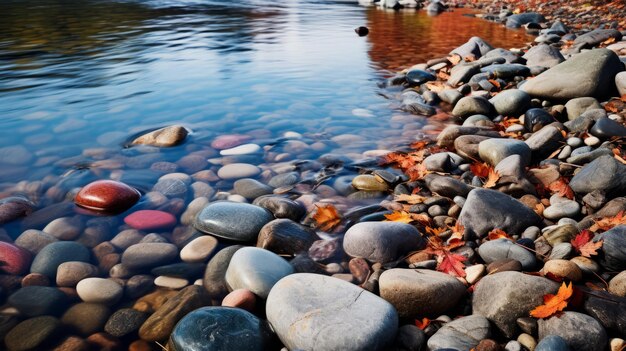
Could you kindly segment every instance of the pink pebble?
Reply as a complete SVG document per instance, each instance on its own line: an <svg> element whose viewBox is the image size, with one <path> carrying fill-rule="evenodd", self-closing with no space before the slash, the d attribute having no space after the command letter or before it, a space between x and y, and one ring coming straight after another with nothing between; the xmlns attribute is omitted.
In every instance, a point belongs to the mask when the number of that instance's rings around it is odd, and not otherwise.
<svg viewBox="0 0 626 351"><path fill-rule="evenodd" d="M236 289L228 294L222 301L222 306L229 307L237 307L251 312L255 309L256 301L256 295L250 291L246 289Z"/></svg>
<svg viewBox="0 0 626 351"><path fill-rule="evenodd" d="M0 242L0 272L16 275L21 275L29 270L31 261L31 254L26 250L6 242Z"/></svg>
<svg viewBox="0 0 626 351"><path fill-rule="evenodd" d="M230 134L228 135L223 135L219 136L212 141L211 146L212 147L219 150L232 148L233 147L238 146L252 139L250 136L241 134Z"/></svg>
<svg viewBox="0 0 626 351"><path fill-rule="evenodd" d="M174 226L177 222L176 217L169 213L163 211L153 210L139 210L125 217L124 222L135 229L142 230L151 230L169 228Z"/></svg>

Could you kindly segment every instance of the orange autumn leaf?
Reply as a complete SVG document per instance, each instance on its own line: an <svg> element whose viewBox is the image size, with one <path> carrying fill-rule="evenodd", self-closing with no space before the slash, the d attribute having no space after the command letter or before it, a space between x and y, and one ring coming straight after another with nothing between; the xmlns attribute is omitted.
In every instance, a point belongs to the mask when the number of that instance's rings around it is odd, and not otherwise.
<svg viewBox="0 0 626 351"><path fill-rule="evenodd" d="M433 236L437 236L437 237L447 229L443 228L433 228L429 226L426 226L425 229L426 233Z"/></svg>
<svg viewBox="0 0 626 351"><path fill-rule="evenodd" d="M624 211L620 211L618 214L612 217L606 217L599 220L595 220L595 223L590 228L591 231L596 232L599 230L605 231L609 230L618 225L626 224L626 218L624 215Z"/></svg>
<svg viewBox="0 0 626 351"><path fill-rule="evenodd" d="M500 179L500 174L496 171L493 169L492 168L489 172L486 182L483 185L484 188L492 188L496 185L498 180Z"/></svg>
<svg viewBox="0 0 626 351"><path fill-rule="evenodd" d="M425 148L428 144L428 142L424 140L420 140L422 141L416 141L410 144L410 147L413 149L417 150L421 150Z"/></svg>
<svg viewBox="0 0 626 351"><path fill-rule="evenodd" d="M428 247L424 250L422 252L428 253L436 256L437 260L437 265L436 269L441 272L460 277L465 277L466 275L463 262L468 258L462 255L453 253L450 251L463 245L465 242L456 240L446 245L443 242L438 236L431 236L427 238Z"/></svg>
<svg viewBox="0 0 626 351"><path fill-rule="evenodd" d="M460 241L463 239L463 235L465 230L464 226L459 223L461 222L457 220L457 221L454 226L455 227L448 227L452 230L452 234L449 240L451 243L453 240Z"/></svg>
<svg viewBox="0 0 626 351"><path fill-rule="evenodd" d="M589 258L594 255L598 255L597 250L602 247L603 240L595 242L592 241L594 235L588 230L582 230L575 238L571 240L571 244L573 248L577 251L583 256Z"/></svg>
<svg viewBox="0 0 626 351"><path fill-rule="evenodd" d="M603 240L599 240L596 242L589 242L582 246L580 249L581 256L589 258L594 255L598 255L597 250L601 248L603 243Z"/></svg>
<svg viewBox="0 0 626 351"><path fill-rule="evenodd" d="M537 318L547 318L552 316L566 308L568 304L569 300L572 296L573 292L573 287L571 281L569 285L563 283L559 289L556 295L548 294L544 296L544 304L537 307L530 312L530 316Z"/></svg>
<svg viewBox="0 0 626 351"><path fill-rule="evenodd" d="M540 216L542 216L545 209L545 205L541 204L543 203L539 203L537 204L536 204L533 210L534 210L534 212Z"/></svg>
<svg viewBox="0 0 626 351"><path fill-rule="evenodd" d="M404 223L411 223L413 220L410 213L409 213L405 211L394 211L393 213L389 214L385 214L386 221L390 221Z"/></svg>
<svg viewBox="0 0 626 351"><path fill-rule="evenodd" d="M409 168L404 171L407 176L409 176L410 180L413 181L419 180L423 178L428 174L432 173L433 172L427 170L425 165L421 164L416 165Z"/></svg>
<svg viewBox="0 0 626 351"><path fill-rule="evenodd" d="M493 168L494 167L492 167L486 163L482 162L475 162L470 165L470 171L475 175L479 177L484 178L488 177L490 172Z"/></svg>
<svg viewBox="0 0 626 351"><path fill-rule="evenodd" d="M415 324L419 329L424 330L430 325L430 320L427 318L423 318L421 321L417 319L415 320Z"/></svg>
<svg viewBox="0 0 626 351"><path fill-rule="evenodd" d="M625 164L626 164L626 160L621 156L621 152L619 148L615 148L612 150L613 152L615 160L616 158L620 163Z"/></svg>
<svg viewBox="0 0 626 351"><path fill-rule="evenodd" d="M491 79L487 80L498 89L500 89L501 85L500 84L497 80Z"/></svg>
<svg viewBox="0 0 626 351"><path fill-rule="evenodd" d="M620 99L622 102L626 102L626 94L625 94L621 96Z"/></svg>
<svg viewBox="0 0 626 351"><path fill-rule="evenodd" d="M560 178L553 182L548 185L548 189L555 193L558 193L559 196L569 198L567 199L573 200L574 198L574 193L570 186L569 186L567 181L565 178L561 177Z"/></svg>
<svg viewBox="0 0 626 351"><path fill-rule="evenodd" d="M424 201L428 198L423 196L417 195L399 194L401 195L396 195L394 199L397 202L403 202L411 205L420 204L424 202Z"/></svg>
<svg viewBox="0 0 626 351"><path fill-rule="evenodd" d="M506 232L501 229L497 228L494 229L488 233L488 239L490 240L494 240L502 238L506 238L507 239L512 240L512 239Z"/></svg>
<svg viewBox="0 0 626 351"><path fill-rule="evenodd" d="M336 208L330 204L322 206L315 205L317 209L313 217L316 223L316 227L324 231L330 231L335 227L341 222L341 218Z"/></svg>

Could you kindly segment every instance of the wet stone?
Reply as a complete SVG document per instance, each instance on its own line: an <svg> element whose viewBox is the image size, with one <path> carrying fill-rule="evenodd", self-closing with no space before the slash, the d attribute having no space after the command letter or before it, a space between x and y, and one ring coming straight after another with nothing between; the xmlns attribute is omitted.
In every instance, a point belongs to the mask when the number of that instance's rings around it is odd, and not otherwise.
<svg viewBox="0 0 626 351"><path fill-rule="evenodd" d="M149 314L129 308L123 308L112 314L105 324L104 329L106 332L116 337L123 337L137 332L141 326L149 316Z"/></svg>
<svg viewBox="0 0 626 351"><path fill-rule="evenodd" d="M273 193L273 188L254 179L244 178L246 179L240 179L234 182L234 192L244 197L249 200L253 200L261 196L271 194Z"/></svg>
<svg viewBox="0 0 626 351"><path fill-rule="evenodd" d="M187 136L188 132L183 126L178 125L174 125L155 130L139 137L132 141L132 145L147 145L161 147L171 147L179 144L183 142Z"/></svg>
<svg viewBox="0 0 626 351"><path fill-rule="evenodd" d="M77 284L76 289L77 293L81 299L85 302L95 303L107 305L112 305L119 301L123 294L123 287L118 283L112 280L101 278L93 277L91 278L86 278L82 280Z"/></svg>
<svg viewBox="0 0 626 351"><path fill-rule="evenodd" d="M252 247L246 247L235 252L230 261L225 276L226 282L232 290L244 288L251 291L262 298L266 298L275 283L284 277L294 272L293 267L285 260L279 256L269 251L263 249Z"/></svg>
<svg viewBox="0 0 626 351"><path fill-rule="evenodd" d="M207 265L203 279L203 285L212 299L221 299L228 294L229 290L226 282L225 275L230 261L235 252L244 246L234 245L225 248L216 253Z"/></svg>
<svg viewBox="0 0 626 351"><path fill-rule="evenodd" d="M31 273L40 273L49 277L52 281L56 281L56 276L58 268L62 263L71 261L88 262L90 261L90 251L84 246L75 242L66 242L54 242L47 245L35 256L30 269Z"/></svg>
<svg viewBox="0 0 626 351"><path fill-rule="evenodd" d="M4 341L9 350L13 351L32 350L36 349L47 340L53 336L59 328L61 323L58 319L51 316L42 316L25 320L17 325L8 333L4 339Z"/></svg>
<svg viewBox="0 0 626 351"><path fill-rule="evenodd" d="M99 275L99 271L97 267L89 263L76 261L68 261L60 264L57 269L56 280L57 286L64 287L75 287L78 282L86 278L93 277Z"/></svg>
<svg viewBox="0 0 626 351"><path fill-rule="evenodd" d="M434 335L430 337L427 343L430 350L441 350L445 349L456 350L468 350L477 346L480 341L490 336L490 328L489 321L481 315L473 315L462 317L451 322L444 324Z"/></svg>
<svg viewBox="0 0 626 351"><path fill-rule="evenodd" d="M58 239L51 235L42 231L37 230L31 229L25 231L17 237L14 244L29 251L31 254L36 255L42 249L49 244L58 241Z"/></svg>
<svg viewBox="0 0 626 351"><path fill-rule="evenodd" d="M133 228L140 230L149 231L171 228L176 224L177 220L172 214L163 211L151 210L141 210L132 213L124 218L124 222Z"/></svg>
<svg viewBox="0 0 626 351"><path fill-rule="evenodd" d="M0 224L8 223L21 217L28 215L33 212L33 204L29 201L23 198L19 197L9 197L0 200Z"/></svg>
<svg viewBox="0 0 626 351"><path fill-rule="evenodd" d="M314 241L320 240L315 231L296 222L286 219L276 219L266 224L261 230L258 237L256 246L262 248L266 249L280 255L294 255L300 252L307 251Z"/></svg>
<svg viewBox="0 0 626 351"><path fill-rule="evenodd" d="M78 205L85 208L98 211L109 212L122 212L133 206L140 199L140 193L135 189L123 183L110 180L100 180L91 183L83 187L76 196L74 201Z"/></svg>
<svg viewBox="0 0 626 351"><path fill-rule="evenodd" d="M393 222L362 222L354 225L346 232L343 243L343 247L346 253L353 257L361 257L373 263L377 262L384 263L396 260L401 256L409 252L417 250L424 246L424 241L416 228L408 224Z"/></svg>
<svg viewBox="0 0 626 351"><path fill-rule="evenodd" d="M58 315L64 310L67 305L67 298L65 294L58 289L52 287L32 286L27 286L18 290L9 297L7 301L9 305L15 307L23 316L32 317L44 315Z"/></svg>
<svg viewBox="0 0 626 351"><path fill-rule="evenodd" d="M122 264L130 269L140 269L151 268L172 262L178 257L178 250L175 245L167 243L141 243L130 246L123 254L121 260Z"/></svg>
<svg viewBox="0 0 626 351"><path fill-rule="evenodd" d="M81 335L87 336L102 330L111 313L110 309L106 305L94 303L79 303L70 307L62 316L61 321L65 327Z"/></svg>
<svg viewBox="0 0 626 351"><path fill-rule="evenodd" d="M31 253L24 249L6 242L0 242L0 259L1 263L0 268L0 272L16 275L20 275L28 271L31 261Z"/></svg>
<svg viewBox="0 0 626 351"><path fill-rule="evenodd" d="M205 233L229 240L247 242L256 240L260 230L266 224L273 219L272 213L261 207L249 204L229 202L216 202L208 205L198 214L194 223L195 228Z"/></svg>
<svg viewBox="0 0 626 351"><path fill-rule="evenodd" d="M608 118L599 118L593 126L590 131L591 134L599 138L606 139L614 137L626 137L626 128L622 124L612 120Z"/></svg>
<svg viewBox="0 0 626 351"><path fill-rule="evenodd" d="M576 312L568 311L564 311L561 315L539 320L539 330L538 335L540 340L549 335L557 335L563 338L572 349L583 351L599 351L604 350L608 342L606 332L597 320L588 315Z"/></svg>
<svg viewBox="0 0 626 351"><path fill-rule="evenodd" d="M409 71L408 71L406 75L406 79L409 84L414 85L419 85L427 82L430 81L436 80L436 77L431 73L423 70L417 69L413 69Z"/></svg>

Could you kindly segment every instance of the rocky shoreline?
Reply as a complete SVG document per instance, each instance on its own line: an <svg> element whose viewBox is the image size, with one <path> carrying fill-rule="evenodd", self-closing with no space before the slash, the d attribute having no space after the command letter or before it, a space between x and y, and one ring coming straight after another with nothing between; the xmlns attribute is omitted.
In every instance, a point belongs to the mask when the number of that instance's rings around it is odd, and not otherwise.
<svg viewBox="0 0 626 351"><path fill-rule="evenodd" d="M626 156L622 150L626 113L624 7L617 2L601 7L593 17L572 3L543 17L548 5L524 5L503 10L491 2L472 2L487 11L482 17L538 33L535 43L516 49L495 48L476 36L444 57L418 64L387 80L385 91L400 109L437 121L418 134L407 129L414 142L398 151L373 150L356 155L327 154L314 161L293 161L287 156L325 147L322 143L292 132L278 142L262 144L247 134L224 135L177 163L151 160L150 170L161 174L150 191L141 192L112 174L61 195L71 199L38 211L30 198L14 195L27 192L28 184L17 185L0 203L0 223L19 224L19 228L1 232L0 336L8 350L158 350L162 347L172 350L436 350L624 350L626 343ZM128 145L144 152L184 144L189 132L184 126L170 126L141 135ZM348 135L332 140L341 146L364 141ZM215 192L210 183L232 188L229 192Z"/></svg>

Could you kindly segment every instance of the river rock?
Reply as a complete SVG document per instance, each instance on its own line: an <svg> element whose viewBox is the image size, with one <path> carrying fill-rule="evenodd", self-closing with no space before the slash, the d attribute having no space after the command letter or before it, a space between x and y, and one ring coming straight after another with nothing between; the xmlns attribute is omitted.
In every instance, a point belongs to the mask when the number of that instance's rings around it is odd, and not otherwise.
<svg viewBox="0 0 626 351"><path fill-rule="evenodd" d="M260 196L271 194L273 193L273 188L254 179L244 178L245 179L240 179L234 182L234 192L244 197L249 200L253 200Z"/></svg>
<svg viewBox="0 0 626 351"><path fill-rule="evenodd" d="M615 83L617 88L620 95L621 96L626 95L626 72L619 72L615 77Z"/></svg>
<svg viewBox="0 0 626 351"><path fill-rule="evenodd" d="M626 165L622 164L613 157L608 155L598 157L598 158L584 166L579 172L574 175L569 184L573 191L579 194L586 194L597 190L613 197L621 195L626 191Z"/></svg>
<svg viewBox="0 0 626 351"><path fill-rule="evenodd" d="M608 291L613 294L618 296L625 297L626 297L626 271L622 271L610 280L609 283Z"/></svg>
<svg viewBox="0 0 626 351"><path fill-rule="evenodd" d="M503 91L492 98L489 101L494 107L497 113L504 116L508 116L517 117L525 112L530 105L531 97L524 91L516 89L510 89Z"/></svg>
<svg viewBox="0 0 626 351"><path fill-rule="evenodd" d="M142 325L139 330L139 335L143 340L150 341L163 341L167 339L180 319L192 311L211 303L206 291L202 287L195 285L191 285L181 290L174 296L170 298L151 315Z"/></svg>
<svg viewBox="0 0 626 351"><path fill-rule="evenodd" d="M616 74L625 69L616 54L606 49L595 49L574 56L568 60L553 67L525 83L521 88L532 96L549 99L569 99L587 96L601 97L609 94L615 85L614 79Z"/></svg>
<svg viewBox="0 0 626 351"><path fill-rule="evenodd" d="M535 351L571 351L566 341L561 337L557 335L548 335L542 339L536 346Z"/></svg>
<svg viewBox="0 0 626 351"><path fill-rule="evenodd" d="M226 149L224 149L220 151L220 155L225 156L243 155L252 154L258 153L262 151L262 149L259 145L251 143L249 143Z"/></svg>
<svg viewBox="0 0 626 351"><path fill-rule="evenodd" d="M455 320L445 324L433 335L428 340L427 345L430 350L469 350L475 348L481 340L488 338L490 335L490 327L489 322L485 317L478 315L470 315Z"/></svg>
<svg viewBox="0 0 626 351"><path fill-rule="evenodd" d="M194 223L194 227L203 232L214 235L221 238L236 241L248 242L256 240L262 227L273 219L272 213L264 208L257 206L243 203L227 202L216 202L208 205L198 214Z"/></svg>
<svg viewBox="0 0 626 351"><path fill-rule="evenodd" d="M488 100L480 97L467 96L460 99L454 107L452 113L453 115L461 118L466 117L473 115L479 114L486 115L491 115L493 107Z"/></svg>
<svg viewBox="0 0 626 351"><path fill-rule="evenodd" d="M544 274L552 274L552 275L565 278L571 281L578 281L582 279L582 272L580 268L573 262L568 260L558 259L553 259L546 262L542 270Z"/></svg>
<svg viewBox="0 0 626 351"><path fill-rule="evenodd" d="M423 70L417 69L412 69L407 72L405 77L408 83L412 85L420 85L429 81L437 80L436 79L436 77L431 73Z"/></svg>
<svg viewBox="0 0 626 351"><path fill-rule="evenodd" d="M126 249L122 255L121 259L121 263L129 269L137 270L151 268L169 263L175 260L178 256L178 250L175 245L168 243L140 243L131 246Z"/></svg>
<svg viewBox="0 0 626 351"><path fill-rule="evenodd" d="M591 129L590 133L595 136L602 139L608 139L614 137L626 137L626 128L620 123L613 120L609 118L599 118L596 122Z"/></svg>
<svg viewBox="0 0 626 351"><path fill-rule="evenodd" d="M234 245L225 248L216 253L207 265L203 279L203 285L212 299L218 300L223 298L229 291L225 278L226 271L230 261L235 252L244 246Z"/></svg>
<svg viewBox="0 0 626 351"><path fill-rule="evenodd" d="M533 270L536 264L535 255L529 251L509 240L504 238L487 241L478 248L478 252L480 256L486 263L490 263L505 259L512 259L520 262L524 270L529 271Z"/></svg>
<svg viewBox="0 0 626 351"><path fill-rule="evenodd" d="M598 291L593 295L589 294L584 302L584 311L590 316L597 320L609 332L616 335L626 335L626 298L619 297L610 293L602 291Z"/></svg>
<svg viewBox="0 0 626 351"><path fill-rule="evenodd" d="M4 339L4 342L9 350L14 351L22 351L39 349L41 344L55 335L59 328L61 323L57 318L50 316L42 316L25 320L17 325L8 333Z"/></svg>
<svg viewBox="0 0 626 351"><path fill-rule="evenodd" d="M285 277L275 285L267 299L266 308L267 318L283 343L288 349L317 350L382 350L394 340L398 327L398 315L393 306L379 297L352 284L332 277L307 273L299 273Z"/></svg>
<svg viewBox="0 0 626 351"><path fill-rule="evenodd" d="M540 340L549 335L557 335L563 338L567 343L571 349L579 351L600 351L605 350L608 342L606 331L598 321L588 315L571 311L563 311L560 315L551 317L547 319L538 319L539 330L538 335Z"/></svg>
<svg viewBox="0 0 626 351"><path fill-rule="evenodd" d="M242 144L243 144L252 139L252 137L248 135L238 134L229 134L225 135L221 135L215 138L211 143L211 147L215 149L221 150L233 148Z"/></svg>
<svg viewBox="0 0 626 351"><path fill-rule="evenodd" d="M88 184L79 191L74 200L77 205L91 210L114 213L125 211L137 203L141 195L137 190L123 183L111 180L99 180Z"/></svg>
<svg viewBox="0 0 626 351"><path fill-rule="evenodd" d="M542 160L564 144L565 140L560 129L553 125L548 125L536 132L530 137L525 142L531 150L534 157Z"/></svg>
<svg viewBox="0 0 626 351"><path fill-rule="evenodd" d="M367 191L387 191L388 187L387 183L381 180L373 175L365 174L354 177L352 181L352 185L355 189Z"/></svg>
<svg viewBox="0 0 626 351"><path fill-rule="evenodd" d="M101 278L94 277L90 278L86 278L82 280L77 284L76 289L78 296L85 302L102 304L107 305L114 305L122 297L123 291L123 287L118 283L113 280Z"/></svg>
<svg viewBox="0 0 626 351"><path fill-rule="evenodd" d="M173 125L167 127L161 128L143 135L131 141L133 145L147 145L161 147L171 147L179 144L183 142L187 136L188 132L182 125Z"/></svg>
<svg viewBox="0 0 626 351"><path fill-rule="evenodd" d="M346 253L353 257L361 257L373 263L377 262L384 263L390 262L396 260L406 253L421 249L425 244L421 235L415 227L404 223L394 222L362 222L354 225L344 234L343 247Z"/></svg>
<svg viewBox="0 0 626 351"><path fill-rule="evenodd" d="M279 256L267 250L254 247L244 247L234 253L229 263L225 276L226 282L231 290L240 289L248 289L257 295L262 298L266 298L274 284L284 277L294 272L293 267L285 260Z"/></svg>
<svg viewBox="0 0 626 351"><path fill-rule="evenodd" d="M306 214L306 210L302 204L287 198L275 196L262 196L254 200L253 204L264 208L270 211L277 218L287 218L297 222Z"/></svg>
<svg viewBox="0 0 626 351"><path fill-rule="evenodd" d="M86 278L95 277L100 274L97 267L89 263L76 261L68 261L60 264L57 269L56 280L57 287L75 287L78 282Z"/></svg>
<svg viewBox="0 0 626 351"><path fill-rule="evenodd" d="M557 220L564 217L573 218L577 216L580 212L580 204L575 201L566 199L557 203L553 204L546 208L543 212L543 216L548 219Z"/></svg>
<svg viewBox="0 0 626 351"><path fill-rule="evenodd" d="M21 275L27 272L30 266L32 255L26 250L6 242L0 242L0 255L1 259L0 272L16 275Z"/></svg>
<svg viewBox="0 0 626 351"><path fill-rule="evenodd" d="M573 121L587 111L604 109L602 107L596 99L592 97L580 97L569 100L565 105L565 108L567 112L568 120Z"/></svg>
<svg viewBox="0 0 626 351"><path fill-rule="evenodd" d="M215 237L208 235L204 235L194 239L188 243L182 248L180 252L180 256L182 261L191 263L200 262L204 262L210 257L217 247L218 241Z"/></svg>
<svg viewBox="0 0 626 351"><path fill-rule="evenodd" d="M236 289L231 292L223 298L221 305L227 307L235 307L240 308L246 310L253 313L256 306L257 297L254 293L246 289Z"/></svg>
<svg viewBox="0 0 626 351"><path fill-rule="evenodd" d="M218 171L217 174L221 179L228 180L255 177L261 173L261 169L255 165L244 163L233 163L222 166Z"/></svg>
<svg viewBox="0 0 626 351"><path fill-rule="evenodd" d="M529 49L523 56L526 60L526 65L530 67L537 66L549 68L553 67L566 60L562 55L558 49L550 45L544 44L540 44Z"/></svg>
<svg viewBox="0 0 626 351"><path fill-rule="evenodd" d="M65 294L58 289L52 287L34 286L28 286L19 289L8 297L7 301L9 305L15 307L23 316L32 317L44 315L58 315L64 310L67 305L67 298Z"/></svg>
<svg viewBox="0 0 626 351"><path fill-rule="evenodd" d="M87 336L102 330L111 313L110 309L106 305L95 303L79 303L70 307L62 316L61 321L65 327L81 335Z"/></svg>
<svg viewBox="0 0 626 351"><path fill-rule="evenodd" d="M464 58L468 56L474 56L475 58L479 58L484 55L485 55L490 51L494 49L491 45L479 37L471 37L466 43L455 49L450 52L450 54L457 54Z"/></svg>
<svg viewBox="0 0 626 351"><path fill-rule="evenodd" d="M149 316L150 314L130 308L123 308L112 314L105 324L104 329L107 333L119 338L136 333Z"/></svg>
<svg viewBox="0 0 626 351"><path fill-rule="evenodd" d="M512 139L491 138L481 142L478 147L480 158L485 161L494 166L507 157L513 155L518 155L521 157L523 166L530 164L531 154L531 148L523 141Z"/></svg>
<svg viewBox="0 0 626 351"><path fill-rule="evenodd" d="M54 220L44 227L43 232L47 233L55 237L60 240L74 240L83 232L84 226L80 218L76 217L62 217Z"/></svg>
<svg viewBox="0 0 626 351"><path fill-rule="evenodd" d="M611 271L620 271L626 269L626 225L619 225L599 235L596 235L592 241L596 242L603 239L603 243L601 249L602 254L599 260L602 266Z"/></svg>
<svg viewBox="0 0 626 351"><path fill-rule="evenodd" d="M581 44L585 44L590 47L593 47L607 40L612 38L619 42L622 38L622 33L615 29L601 29L599 28L587 33L578 36L574 41L575 45Z"/></svg>
<svg viewBox="0 0 626 351"><path fill-rule="evenodd" d="M542 220L536 213L519 201L508 195L493 190L485 189L474 189L469 194L458 219L465 228L468 233L481 237L485 236L490 231L496 228L500 228L510 235L520 235L526 228L539 224Z"/></svg>
<svg viewBox="0 0 626 351"><path fill-rule="evenodd" d="M32 263L30 270L31 273L40 273L45 275L53 281L56 281L56 275L59 265L65 262L74 261L89 262L90 258L90 252L86 247L78 243L66 241L64 242L54 242L49 244L40 251L35 257Z"/></svg>
<svg viewBox="0 0 626 351"><path fill-rule="evenodd" d="M33 229L30 229L25 231L17 237L14 243L15 245L25 249L31 253L32 255L36 255L42 249L50 243L58 241L58 239L51 235L42 231Z"/></svg>
<svg viewBox="0 0 626 351"><path fill-rule="evenodd" d="M489 275L480 280L475 287L472 303L474 314L482 315L491 321L506 337L511 338L517 336L515 322L519 317L527 317L531 310L543 303L543 295L548 294L555 294L558 289L558 284L542 277L532 276L517 272L508 271Z"/></svg>
<svg viewBox="0 0 626 351"><path fill-rule="evenodd" d="M150 231L161 230L173 227L177 223L177 219L171 214L167 212L155 210L141 210L132 213L124 218L124 222L131 227L139 230Z"/></svg>
<svg viewBox="0 0 626 351"><path fill-rule="evenodd" d="M266 224L261 230L259 234L256 246L273 252L280 255L294 255L303 251L307 251L313 242L320 239L315 232L315 231L289 219L276 219Z"/></svg>
<svg viewBox="0 0 626 351"><path fill-rule="evenodd" d="M541 23L545 22L545 18L541 14L534 12L526 12L528 13L523 13L511 15L512 16L507 17L506 23L506 27L511 28L518 28L525 24L532 23Z"/></svg>
<svg viewBox="0 0 626 351"><path fill-rule="evenodd" d="M26 216L32 213L34 205L28 200L22 197L12 196L13 197L4 198L0 200L0 224L8 223L21 217Z"/></svg>
<svg viewBox="0 0 626 351"><path fill-rule="evenodd" d="M380 296L392 304L396 309L400 317L411 317L438 316L456 305L465 292L465 286L453 276L435 271L423 269L407 269L395 268L383 272L379 279ZM443 294L446 298L442 299Z"/></svg>
<svg viewBox="0 0 626 351"><path fill-rule="evenodd" d="M473 189L470 186L454 178L449 177L445 176L441 176L436 174L428 174L424 179L426 183L427 187L430 191L446 197L453 198L456 196L466 196Z"/></svg>

